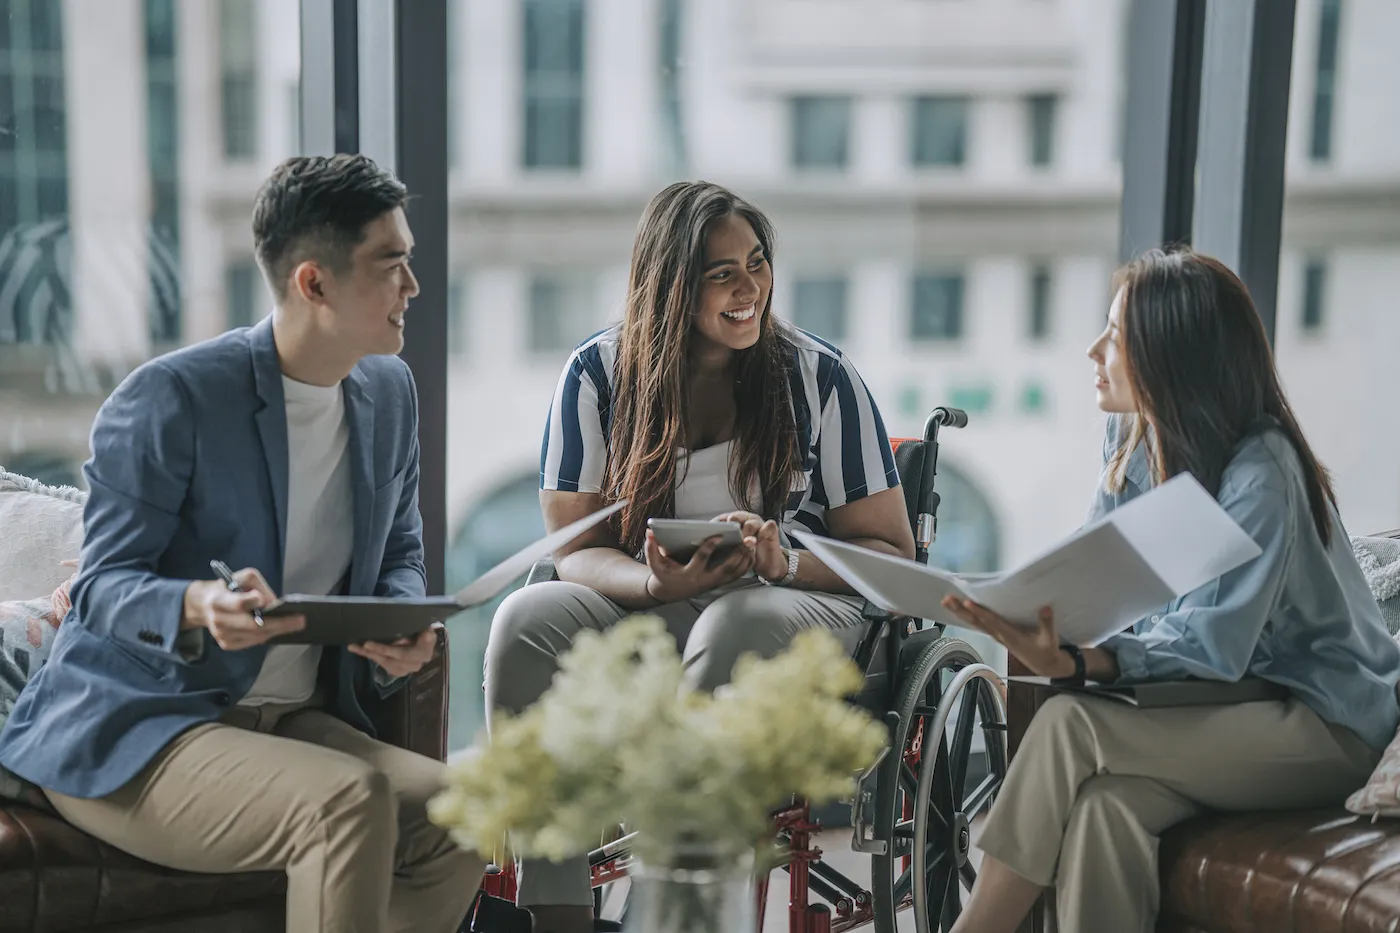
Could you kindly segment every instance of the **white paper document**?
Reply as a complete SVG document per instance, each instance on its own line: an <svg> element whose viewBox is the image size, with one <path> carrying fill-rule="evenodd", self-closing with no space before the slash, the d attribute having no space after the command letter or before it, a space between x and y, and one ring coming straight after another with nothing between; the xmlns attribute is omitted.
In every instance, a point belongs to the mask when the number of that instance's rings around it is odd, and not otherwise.
<svg viewBox="0 0 1400 933"><path fill-rule="evenodd" d="M550 555L558 548L569 543L625 506L627 501L623 500L591 514L531 544L487 571L480 577L457 592L454 599L458 605L468 608L486 603L514 581L529 571L536 562Z"/></svg>
<svg viewBox="0 0 1400 933"><path fill-rule="evenodd" d="M790 533L865 598L887 610L958 627L965 624L940 605L945 595L954 594L980 603L1012 622L1030 627L1037 625L1040 607L1051 606L1059 633L1068 643L1093 646L1130 626L1147 613L1258 557L1263 551L1194 478L1183 473L1079 530L1049 551L1011 571L963 576L797 530Z"/></svg>

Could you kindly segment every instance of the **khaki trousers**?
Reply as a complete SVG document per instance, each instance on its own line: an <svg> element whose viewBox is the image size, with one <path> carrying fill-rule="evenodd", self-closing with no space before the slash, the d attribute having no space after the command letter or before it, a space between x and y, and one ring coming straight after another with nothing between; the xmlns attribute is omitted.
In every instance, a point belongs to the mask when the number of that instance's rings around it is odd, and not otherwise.
<svg viewBox="0 0 1400 933"><path fill-rule="evenodd" d="M219 722L200 725L179 736L127 785L103 799L79 799L49 792L52 804L71 824L115 847L156 864L194 872L284 871L288 878L286 929L291 933L381 933L388 930L456 933L478 888L484 862L455 846L446 833L426 820L425 804L442 787L444 766L436 760L374 740L328 714L303 704L235 708Z"/></svg>
<svg viewBox="0 0 1400 933"><path fill-rule="evenodd" d="M1349 730L1326 723L1305 704L1295 699L1220 706L1141 710L1115 701L1062 694L1051 699L1037 712L1009 770L1005 784L980 835L979 848L1026 879L1054 889L1059 930L1065 933L1152 933L1160 903L1157 851L1159 835L1171 826L1206 810L1238 811L1336 806L1368 779L1380 756Z"/></svg>

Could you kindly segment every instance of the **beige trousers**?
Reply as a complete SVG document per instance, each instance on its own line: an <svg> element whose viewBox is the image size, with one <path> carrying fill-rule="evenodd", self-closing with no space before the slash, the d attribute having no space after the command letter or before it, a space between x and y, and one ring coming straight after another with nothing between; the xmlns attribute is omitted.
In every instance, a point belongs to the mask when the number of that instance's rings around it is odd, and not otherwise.
<svg viewBox="0 0 1400 933"><path fill-rule="evenodd" d="M427 821L425 804L442 786L444 765L433 759L374 740L326 713L303 705L235 708L219 722L198 726L179 736L128 784L105 798L83 800L49 792L51 803L70 823L117 848L160 865L196 872L286 871L288 882L286 930L298 933L381 933L385 931L456 932L479 886L484 862L456 847L445 832Z"/></svg>
<svg viewBox="0 0 1400 933"><path fill-rule="evenodd" d="M980 835L979 848L1026 879L1054 889L1058 927L1064 933L1152 933L1159 908L1158 836L1171 826L1206 810L1233 811L1337 806L1368 779L1380 756L1349 730L1326 723L1302 702L1295 699L1221 706L1141 710L1115 701L1062 694L1051 699L1036 714L1009 770L1005 784Z"/></svg>

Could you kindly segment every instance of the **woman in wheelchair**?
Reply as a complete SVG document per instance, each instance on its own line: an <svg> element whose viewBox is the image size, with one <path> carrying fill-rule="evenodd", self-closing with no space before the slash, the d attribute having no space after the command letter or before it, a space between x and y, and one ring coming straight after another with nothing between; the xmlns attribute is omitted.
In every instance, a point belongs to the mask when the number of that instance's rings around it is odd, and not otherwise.
<svg viewBox="0 0 1400 933"><path fill-rule="evenodd" d="M541 462L541 498L546 526L556 530L612 501L629 500L616 522L555 553L558 581L524 587L506 600L493 620L486 656L487 713L525 709L545 691L576 632L610 627L632 611L660 614L682 647L689 684L699 690L725 684L738 657L746 652L775 655L803 628L825 627L855 642L861 631L862 600L810 554L789 547L784 530L794 525L891 554L912 557L915 545L882 416L851 362L837 349L772 317L773 229L761 212L721 187L705 183L677 183L658 194L644 212L633 249L624 321L578 346L563 371L545 430ZM537 933L580 933L592 929L590 884L585 859L559 864L525 862L519 879L518 902L532 911ZM718 554L712 537L683 562L663 550L645 523L653 517L736 522L742 526L741 544Z"/></svg>
<svg viewBox="0 0 1400 933"><path fill-rule="evenodd" d="M1191 472L1263 549L1263 556L1178 600L1097 648L1060 645L1051 611L1045 610L1038 630L1017 629L983 607L950 598L946 604L970 626L991 634L1036 675L1103 682L1256 676L1284 686L1290 696L1280 701L1144 710L1107 700L1060 694L1035 715L980 837L984 865L955 933L1013 931L1045 888L1054 885L1060 930L1151 932L1159 904L1157 841L1164 829L1202 811L1335 806L1364 783L1396 728L1400 650L1387 634L1339 519L1328 474L1313 455L1285 398L1259 317L1242 282L1217 260L1184 251L1150 253L1122 270L1105 331L1088 351L1095 365L1099 407L1115 415L1106 447L1106 468L1093 513L1102 515L1177 473Z"/></svg>

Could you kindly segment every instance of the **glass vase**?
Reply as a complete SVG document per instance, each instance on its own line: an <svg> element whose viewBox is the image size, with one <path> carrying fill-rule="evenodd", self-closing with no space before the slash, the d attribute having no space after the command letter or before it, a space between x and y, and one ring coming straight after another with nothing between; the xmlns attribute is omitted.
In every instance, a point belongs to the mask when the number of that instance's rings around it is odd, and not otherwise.
<svg viewBox="0 0 1400 933"><path fill-rule="evenodd" d="M756 929L752 852L738 857L711 848L684 853L665 866L635 863L630 871L631 883L623 929L628 933L753 933Z"/></svg>

